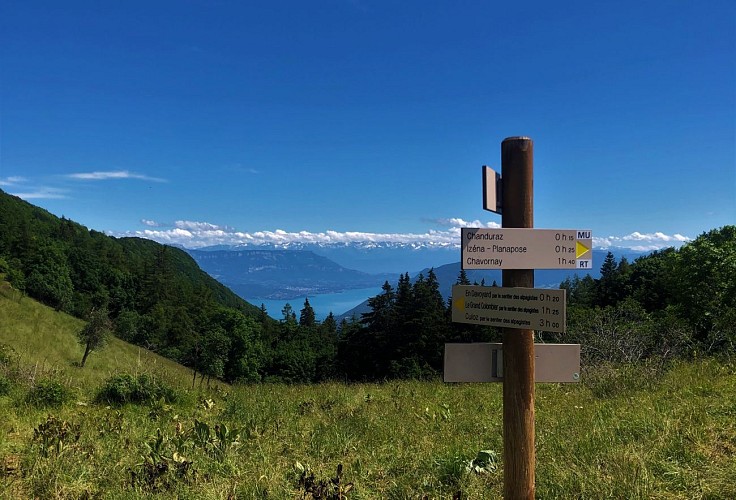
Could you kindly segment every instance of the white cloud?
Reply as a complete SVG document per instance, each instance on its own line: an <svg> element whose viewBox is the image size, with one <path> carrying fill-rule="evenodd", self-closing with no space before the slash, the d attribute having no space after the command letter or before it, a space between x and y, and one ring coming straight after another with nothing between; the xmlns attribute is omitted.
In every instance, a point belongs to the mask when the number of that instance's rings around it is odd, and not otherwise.
<svg viewBox="0 0 736 500"><path fill-rule="evenodd" d="M189 221L180 220L173 223L176 228L186 229L190 229L196 231L211 231L224 230L228 228L224 226L220 226L206 222Z"/></svg>
<svg viewBox="0 0 736 500"><path fill-rule="evenodd" d="M282 229L243 232L227 226L207 222L178 220L168 230L166 225L150 220L140 221L152 228L122 234L118 236L135 236L152 239L167 244L177 244L192 248L198 248L215 245L271 245L286 246L296 244L349 244L353 243L367 245L390 243L403 245L459 248L462 227L479 227L498 228L499 224L492 222L468 221L458 218L449 218L431 221L444 229L429 229L425 232L383 233L327 230L319 232L303 231L290 232ZM640 251L648 251L679 245L691 239L679 234L669 235L659 232L649 234L636 232L621 236L594 237L594 247L606 249L613 247L629 248Z"/></svg>
<svg viewBox="0 0 736 500"><path fill-rule="evenodd" d="M250 232L243 232L227 227L205 222L176 221L172 229L148 229L125 233L120 236L136 236L152 239L163 243L184 245L193 248L222 244L227 245L273 245L308 244L346 244L350 243L377 244L383 243L422 244L436 246L457 246L460 240L460 228L451 228L445 231L430 230L424 233L376 233L355 231L341 232L330 230L320 232L300 231L291 233L281 229Z"/></svg>
<svg viewBox="0 0 736 500"><path fill-rule="evenodd" d="M105 180L130 179L143 180L157 182L166 182L165 179L158 178L132 172L125 170L118 171L100 171L81 173L75 173L66 175L67 178L79 180Z"/></svg>
<svg viewBox="0 0 736 500"><path fill-rule="evenodd" d="M64 199L68 198L66 195L66 190L46 187L42 187L31 191L10 193L11 194L25 200L36 199Z"/></svg>
<svg viewBox="0 0 736 500"><path fill-rule="evenodd" d="M692 239L677 233L671 236L661 232L647 233L643 233L636 231L627 235L621 236L593 237L594 246L600 248L621 247L639 251L651 251L674 246L678 247Z"/></svg>

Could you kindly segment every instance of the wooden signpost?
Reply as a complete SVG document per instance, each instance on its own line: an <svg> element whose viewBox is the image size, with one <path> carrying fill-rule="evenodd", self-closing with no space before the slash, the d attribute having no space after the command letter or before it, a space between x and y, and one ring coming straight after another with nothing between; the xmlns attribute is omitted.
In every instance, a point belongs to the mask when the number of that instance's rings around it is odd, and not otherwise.
<svg viewBox="0 0 736 500"><path fill-rule="evenodd" d="M462 229L462 269L502 269L502 287L453 286L452 321L502 327L503 344L445 344L445 382L471 382L502 381L503 387L504 499L535 499L534 387L535 379L539 382L578 382L580 367L580 346L567 344L537 344L535 354L534 329L558 332L565 332L565 290L534 289L534 269L588 269L592 267L592 236L590 230L533 230L533 141L527 137L513 137L503 140L501 147L501 174L483 166L483 208L502 215L502 229Z"/></svg>

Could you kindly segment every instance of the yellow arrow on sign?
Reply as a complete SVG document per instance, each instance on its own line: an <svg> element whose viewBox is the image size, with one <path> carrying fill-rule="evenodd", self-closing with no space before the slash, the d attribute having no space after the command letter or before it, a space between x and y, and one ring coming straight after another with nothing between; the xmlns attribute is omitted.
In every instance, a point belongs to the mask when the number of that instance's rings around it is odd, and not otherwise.
<svg viewBox="0 0 736 500"><path fill-rule="evenodd" d="M454 299L453 304L454 308L461 311L464 311L465 307L465 301L463 297L460 298L455 300Z"/></svg>
<svg viewBox="0 0 736 500"><path fill-rule="evenodd" d="M580 242L578 240L576 243L576 258L579 258L586 253L590 251L590 248L587 247Z"/></svg>

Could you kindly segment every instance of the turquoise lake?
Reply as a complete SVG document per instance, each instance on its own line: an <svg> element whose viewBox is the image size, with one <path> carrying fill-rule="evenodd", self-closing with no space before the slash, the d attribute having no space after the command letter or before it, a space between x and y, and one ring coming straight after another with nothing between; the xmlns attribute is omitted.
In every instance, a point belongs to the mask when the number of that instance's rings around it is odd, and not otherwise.
<svg viewBox="0 0 736 500"><path fill-rule="evenodd" d="M369 288L348 290L335 293L311 295L308 296L310 304L314 310L318 320L322 320L331 312L336 316L343 314L369 298L381 293L381 287L373 287ZM291 305L298 318L307 296L300 297L286 300L278 300L257 298L245 298L245 300L258 307L264 304L269 315L273 318L278 320L282 319L282 310L287 302Z"/></svg>

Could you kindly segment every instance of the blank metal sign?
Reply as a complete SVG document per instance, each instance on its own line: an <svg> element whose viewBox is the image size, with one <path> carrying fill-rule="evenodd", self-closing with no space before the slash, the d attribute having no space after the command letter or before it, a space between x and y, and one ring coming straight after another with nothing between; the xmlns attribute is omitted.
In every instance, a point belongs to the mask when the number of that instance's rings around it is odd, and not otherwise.
<svg viewBox="0 0 736 500"><path fill-rule="evenodd" d="M449 343L445 345L444 370L444 382L503 382L502 376L497 376L503 371L502 350L502 343ZM580 344L535 344L535 382L580 382Z"/></svg>

